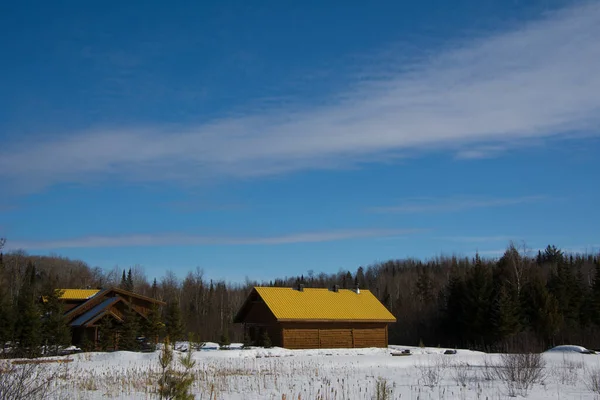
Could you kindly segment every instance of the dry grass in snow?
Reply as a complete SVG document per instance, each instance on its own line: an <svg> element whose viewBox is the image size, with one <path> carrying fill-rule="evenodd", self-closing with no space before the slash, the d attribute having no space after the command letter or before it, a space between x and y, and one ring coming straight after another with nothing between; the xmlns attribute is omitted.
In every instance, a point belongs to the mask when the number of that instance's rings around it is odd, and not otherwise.
<svg viewBox="0 0 600 400"><path fill-rule="evenodd" d="M410 348L413 354L406 356L392 356L399 349L409 348L391 346L387 349L290 350L281 348L193 352L195 362L193 392L198 399L274 399L296 400L309 399L332 400L391 399L489 399L505 399L525 396L530 399L597 399L600 394L600 356L562 353L543 354L539 360L532 358L522 359L496 354L489 355L460 349L456 355L442 355L444 349L424 348ZM158 352L148 353L115 352L111 353L90 353L71 355L72 362L38 364L48 374L56 374L48 393L50 399L155 399L159 373ZM527 377L527 381L518 382L523 377Z"/></svg>

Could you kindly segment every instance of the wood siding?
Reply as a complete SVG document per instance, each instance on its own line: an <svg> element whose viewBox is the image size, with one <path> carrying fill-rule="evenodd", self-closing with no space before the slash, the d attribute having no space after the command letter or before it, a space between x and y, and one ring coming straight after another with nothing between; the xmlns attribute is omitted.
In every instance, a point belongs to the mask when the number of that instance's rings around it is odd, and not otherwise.
<svg viewBox="0 0 600 400"><path fill-rule="evenodd" d="M236 317L236 322L244 324L245 334L249 336L250 341L259 345L263 334L267 332L271 341L272 345L292 349L301 349L354 348L375 347L384 348L388 346L388 322L324 321L313 322L305 320L278 322L275 316L265 302L257 293L253 292L249 296L241 310Z"/></svg>
<svg viewBox="0 0 600 400"><path fill-rule="evenodd" d="M387 335L387 324L383 323L287 323L281 324L281 328L283 341L283 347L291 349L339 348L353 348L376 347L384 348L388 346Z"/></svg>

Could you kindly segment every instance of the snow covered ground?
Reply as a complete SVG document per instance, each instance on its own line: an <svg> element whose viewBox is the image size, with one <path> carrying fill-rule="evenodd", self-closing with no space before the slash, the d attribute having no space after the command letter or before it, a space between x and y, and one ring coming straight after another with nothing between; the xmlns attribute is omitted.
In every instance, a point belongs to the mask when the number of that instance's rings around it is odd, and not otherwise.
<svg viewBox="0 0 600 400"><path fill-rule="evenodd" d="M453 355L443 355L445 349L391 346L386 349L290 350L278 348L268 349L263 348L194 351L196 382L193 389L197 399L284 399L288 400L309 399L375 399L377 382L387 385L390 399L511 399L506 383L494 377L489 365L500 362L501 355L459 350ZM116 352L112 353L84 353L67 356L73 361L59 364L45 364L46 368L60 369L59 378L53 388L54 398L85 399L153 399L157 380L159 351L152 353ZM534 385L527 395L528 399L599 399L598 395L588 388L592 372L600 373L600 355L558 351L542 354L546 364L543 381ZM411 350L412 355L398 355L407 349ZM183 349L188 347L178 343L177 348Z"/></svg>

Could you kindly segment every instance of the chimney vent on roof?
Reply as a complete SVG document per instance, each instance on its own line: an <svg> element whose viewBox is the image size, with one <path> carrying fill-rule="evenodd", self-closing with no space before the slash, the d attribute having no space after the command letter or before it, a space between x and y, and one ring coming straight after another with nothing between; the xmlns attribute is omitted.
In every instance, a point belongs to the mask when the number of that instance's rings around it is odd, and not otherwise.
<svg viewBox="0 0 600 400"><path fill-rule="evenodd" d="M358 294L360 294L359 284L357 283L355 286L355 292Z"/></svg>
<svg viewBox="0 0 600 400"><path fill-rule="evenodd" d="M302 283L298 284L298 291L303 292L304 290L304 284L300 284Z"/></svg>
<svg viewBox="0 0 600 400"><path fill-rule="evenodd" d="M334 292L339 292L339 285L335 284L337 285L333 285L332 290Z"/></svg>

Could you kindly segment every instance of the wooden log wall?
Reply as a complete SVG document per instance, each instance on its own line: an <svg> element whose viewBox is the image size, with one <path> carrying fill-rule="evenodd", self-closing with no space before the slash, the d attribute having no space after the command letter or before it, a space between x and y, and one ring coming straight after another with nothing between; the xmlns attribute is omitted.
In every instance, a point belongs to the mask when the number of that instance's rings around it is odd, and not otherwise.
<svg viewBox="0 0 600 400"><path fill-rule="evenodd" d="M387 347L388 343L387 332L387 324L383 323L358 323L354 324L348 323L283 323L281 327L283 342L283 347L293 349L316 348L342 348Z"/></svg>

